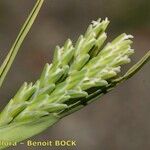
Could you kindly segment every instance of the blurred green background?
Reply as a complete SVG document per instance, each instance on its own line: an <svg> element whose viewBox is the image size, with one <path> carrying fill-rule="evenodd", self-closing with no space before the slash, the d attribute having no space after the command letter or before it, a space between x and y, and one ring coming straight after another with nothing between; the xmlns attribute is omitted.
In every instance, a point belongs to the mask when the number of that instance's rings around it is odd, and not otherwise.
<svg viewBox="0 0 150 150"><path fill-rule="evenodd" d="M67 38L71 38L74 42L80 34L84 32L91 21L100 18L108 17L111 21L108 31L109 40L123 32L130 33L135 37L133 46L135 49L135 54L132 58L132 65L150 49L150 0L45 0L45 4L40 13L18 56L17 57L14 64L0 93L0 109L2 109L12 96L13 96L24 81L35 81L39 76L45 63L51 61L54 48L57 44L62 45ZM118 87L115 90L101 98L101 101L98 101L88 106L82 110L67 117L40 135L32 138L36 140L64 140L62 139L77 140L77 148L51 148L52 150L56 149L61 150L71 149L86 150L150 150L150 89L150 64L147 64L142 70L131 79ZM15 38L21 26L29 13L35 2L35 0L0 0L0 63L3 60ZM19 147L10 149L22 150L31 149L51 149L49 148L28 148L24 145L20 145Z"/></svg>

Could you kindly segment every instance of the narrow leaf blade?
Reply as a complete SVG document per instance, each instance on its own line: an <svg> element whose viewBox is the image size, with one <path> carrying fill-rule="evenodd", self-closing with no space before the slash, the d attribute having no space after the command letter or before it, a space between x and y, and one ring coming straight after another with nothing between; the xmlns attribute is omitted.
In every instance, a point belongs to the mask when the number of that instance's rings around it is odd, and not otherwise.
<svg viewBox="0 0 150 150"><path fill-rule="evenodd" d="M32 26L37 16L44 1L45 0L38 0L35 5L26 21L23 26L13 45L5 59L0 68L0 87L1 87L6 76L16 56L25 38L30 30L30 29Z"/></svg>

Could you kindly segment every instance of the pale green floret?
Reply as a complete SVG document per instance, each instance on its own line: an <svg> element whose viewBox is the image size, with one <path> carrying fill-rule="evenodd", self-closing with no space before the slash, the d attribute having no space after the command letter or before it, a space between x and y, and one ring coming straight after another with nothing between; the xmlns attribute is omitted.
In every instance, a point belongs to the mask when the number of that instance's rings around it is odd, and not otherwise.
<svg viewBox="0 0 150 150"><path fill-rule="evenodd" d="M102 49L102 47L107 37L105 31L109 23L107 18L103 21L99 20L97 21L93 21L87 30L84 36L80 36L74 47L70 39L66 41L63 47L56 46L53 59L52 64L46 64L42 74L40 78L34 85L25 83L14 97L6 107L3 112L0 116L0 123L3 125L12 122L27 121L39 118L53 113L58 114L70 107L65 103L72 99L76 99L75 102L79 101L79 99L84 98L88 96L88 90L95 87L104 87L108 85L111 79L113 79L117 76L120 71L121 65L131 62L129 56L134 52L129 45L133 42L129 39L133 37L130 35L123 34L118 37L110 43L106 44Z"/></svg>
<svg viewBox="0 0 150 150"><path fill-rule="evenodd" d="M70 39L66 41L63 47L56 47L52 64L46 64L39 80L36 81L35 84L29 83L31 84L24 83L23 85L14 97L10 101L1 113L0 116L0 134L1 140L7 140L20 141L24 140L41 132L58 121L65 116L70 114L80 109L89 104L110 91L121 82L126 80L134 75L150 58L150 51L135 65L127 72L124 76L120 77L119 74L121 70L121 66L130 62L130 56L135 52L131 47L132 42L130 39L133 37L130 35L122 34L115 39L111 42L103 46L105 41L106 41L107 35L105 31L109 23L107 18L103 21L94 21L89 27L84 36L80 36L74 47ZM21 131L21 134L16 134ZM5 147L0 146L0 149Z"/></svg>
<svg viewBox="0 0 150 150"><path fill-rule="evenodd" d="M132 36L124 34L121 35L101 49L107 37L105 31L109 23L110 22L106 19L100 23L100 20L93 22L89 27L84 36L80 36L75 46L73 46L71 40L67 40L64 47L60 48L59 46L56 47L53 61L51 65L47 64L46 65L39 81L35 85L33 89L36 89L33 94L29 100L28 99L29 103L25 106L23 111L15 114L14 121L24 120L30 119L41 117L50 113L59 112L70 106L63 104L71 99L77 99L88 96L87 90L93 87L103 87L108 85L108 80L115 77L120 71L120 65L122 65L130 62L129 56L135 52L131 49L130 45L133 41L129 40ZM19 93L24 93L22 89ZM14 99L19 99L17 95ZM19 109L22 110L22 105ZM29 95L27 93L26 97ZM15 107L17 109L20 107Z"/></svg>

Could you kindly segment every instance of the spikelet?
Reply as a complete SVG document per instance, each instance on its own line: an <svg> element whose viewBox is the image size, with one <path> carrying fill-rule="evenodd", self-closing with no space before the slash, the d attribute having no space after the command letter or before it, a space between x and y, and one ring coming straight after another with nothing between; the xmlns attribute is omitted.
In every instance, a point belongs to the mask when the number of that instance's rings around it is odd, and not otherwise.
<svg viewBox="0 0 150 150"><path fill-rule="evenodd" d="M88 28L84 36L81 35L73 47L73 43L69 38L62 47L56 46L53 60L51 64L46 64L39 80L34 84L29 84L25 83L20 89L15 96L11 99L9 103L0 115L0 126L14 122L31 121L54 113L57 114L70 107L70 106L66 103L72 99L75 99L74 104L78 101L83 98L85 98L89 95L88 90L97 87L102 88L107 87L109 81L119 75L117 74L120 72L121 66L130 62L129 56L133 54L135 50L131 49L132 40L129 40L133 37L130 35L123 34L119 36L111 42L107 43L104 47L104 42L106 41L107 35L105 31L109 23L107 18L104 20L98 19L97 21L93 21L91 25Z"/></svg>

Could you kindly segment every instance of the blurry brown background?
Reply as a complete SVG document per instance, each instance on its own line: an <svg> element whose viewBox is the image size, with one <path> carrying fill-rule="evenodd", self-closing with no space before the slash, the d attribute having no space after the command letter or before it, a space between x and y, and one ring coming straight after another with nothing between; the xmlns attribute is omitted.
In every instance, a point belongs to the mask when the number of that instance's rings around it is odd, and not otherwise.
<svg viewBox="0 0 150 150"><path fill-rule="evenodd" d="M38 78L43 67L46 62L50 62L52 57L54 46L58 44L62 45L67 38L71 38L75 41L80 34L84 32L87 26L91 21L100 17L103 18L108 17L111 21L108 31L109 39L113 38L117 35L123 32L129 33L135 36L134 41L135 54L132 58L132 64L136 62L139 58L143 56L150 47L150 0L45 0L45 4L22 48L14 64L0 93L0 99L1 103L0 108L1 110L11 97L15 94L17 90L24 81L34 81ZM112 92L101 98L101 100L94 103L80 111L65 118L58 123L41 134L33 138L36 140L43 140L68 139L77 141L77 147L73 149L84 150L150 150L150 68L150 64L147 64L142 70L131 79L118 87ZM0 63L3 59L14 40L20 28L36 0L0 0ZM22 150L31 149L24 146L20 146L19 147L10 149ZM67 148L56 148L58 149L65 150ZM30 148L37 150L41 148Z"/></svg>

